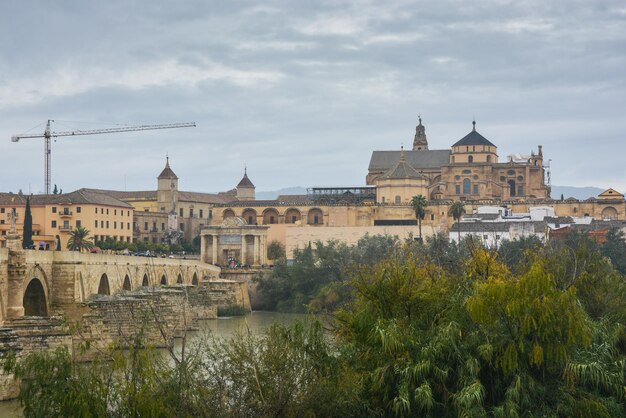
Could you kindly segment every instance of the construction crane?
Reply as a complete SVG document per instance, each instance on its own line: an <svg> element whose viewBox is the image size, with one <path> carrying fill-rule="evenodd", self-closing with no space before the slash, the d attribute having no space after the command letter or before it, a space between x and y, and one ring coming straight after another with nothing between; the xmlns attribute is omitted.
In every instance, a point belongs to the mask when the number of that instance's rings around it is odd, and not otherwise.
<svg viewBox="0 0 626 418"><path fill-rule="evenodd" d="M45 188L45 193L50 195L51 175L51 138L67 136L73 136L103 134L126 132L149 130L153 130L179 128L194 127L196 126L195 122L185 123L162 124L150 125L143 125L112 128L84 130L53 132L50 129L51 122L55 120L48 120L45 131L40 134L28 134L16 135L11 137L11 142L17 142L22 139L39 138L44 138Z"/></svg>

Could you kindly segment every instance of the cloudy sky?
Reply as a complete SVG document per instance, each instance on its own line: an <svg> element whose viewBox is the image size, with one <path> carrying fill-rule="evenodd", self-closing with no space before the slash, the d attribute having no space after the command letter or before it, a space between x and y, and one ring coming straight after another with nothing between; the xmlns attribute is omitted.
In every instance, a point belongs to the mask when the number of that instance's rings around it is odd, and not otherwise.
<svg viewBox="0 0 626 418"><path fill-rule="evenodd" d="M422 115L431 148L447 148L467 133L475 116L478 130L498 146L501 160L511 153L528 153L542 143L545 157L552 159L552 184L626 188L626 5L622 0L518 1L427 1L256 1L74 0L0 1L0 191L43 190L43 140L33 139L10 143L11 134L43 132L45 119L55 119L54 131L146 124L195 121L197 128L57 139L52 148L53 181L68 192L80 187L127 189L153 189L167 153L182 189L209 192L230 189L240 180L245 165L258 190L272 190L288 186L351 185L364 184L371 151L411 146L418 114Z"/></svg>

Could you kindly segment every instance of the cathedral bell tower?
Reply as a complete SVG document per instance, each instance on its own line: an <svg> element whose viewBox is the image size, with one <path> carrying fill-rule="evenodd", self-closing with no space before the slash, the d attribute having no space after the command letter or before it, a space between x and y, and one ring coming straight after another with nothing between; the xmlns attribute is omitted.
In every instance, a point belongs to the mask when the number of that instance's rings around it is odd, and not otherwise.
<svg viewBox="0 0 626 418"><path fill-rule="evenodd" d="M425 132L425 128L422 124L421 116L419 118L419 123L416 128L416 132L413 143L413 151L422 150L428 150L428 145L427 138Z"/></svg>
<svg viewBox="0 0 626 418"><path fill-rule="evenodd" d="M176 212L176 210L178 199L178 178L169 165L169 157L166 157L166 165L158 177L157 198L159 205L159 211L168 213L172 212Z"/></svg>

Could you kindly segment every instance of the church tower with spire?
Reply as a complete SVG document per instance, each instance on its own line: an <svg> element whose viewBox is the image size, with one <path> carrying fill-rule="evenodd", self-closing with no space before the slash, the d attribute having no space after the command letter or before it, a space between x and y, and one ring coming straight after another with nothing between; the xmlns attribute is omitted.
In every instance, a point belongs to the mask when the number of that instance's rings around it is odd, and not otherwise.
<svg viewBox="0 0 626 418"><path fill-rule="evenodd" d="M236 187L236 195L238 200L255 200L255 187L247 175L247 168L245 168L243 177Z"/></svg>
<svg viewBox="0 0 626 418"><path fill-rule="evenodd" d="M413 151L428 150L428 143L427 138L425 132L425 128L422 124L422 120L419 116L419 123L416 127L416 132L413 143Z"/></svg>
<svg viewBox="0 0 626 418"><path fill-rule="evenodd" d="M157 178L158 182L157 189L157 198L160 211L168 213L176 211L178 200L178 178L169 165L169 157L166 156L166 163L165 167Z"/></svg>

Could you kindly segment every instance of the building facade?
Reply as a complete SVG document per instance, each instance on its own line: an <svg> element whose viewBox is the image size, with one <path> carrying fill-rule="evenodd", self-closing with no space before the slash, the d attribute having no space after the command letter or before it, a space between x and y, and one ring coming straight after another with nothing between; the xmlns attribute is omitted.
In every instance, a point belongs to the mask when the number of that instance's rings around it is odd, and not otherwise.
<svg viewBox="0 0 626 418"><path fill-rule="evenodd" d="M93 192L82 189L67 194L51 195L34 195L30 196L31 213L33 221L33 240L36 246L55 250L57 235L60 240L62 250L66 249L67 243L71 231L78 227L84 227L90 231L90 236L96 241L111 239L117 241L131 242L133 235L132 225L133 225L134 210L131 205L105 194ZM6 246L5 238L8 234L11 226L11 213L14 213L17 234L23 235L24 220L27 197L20 194L6 193L0 193L0 246Z"/></svg>

